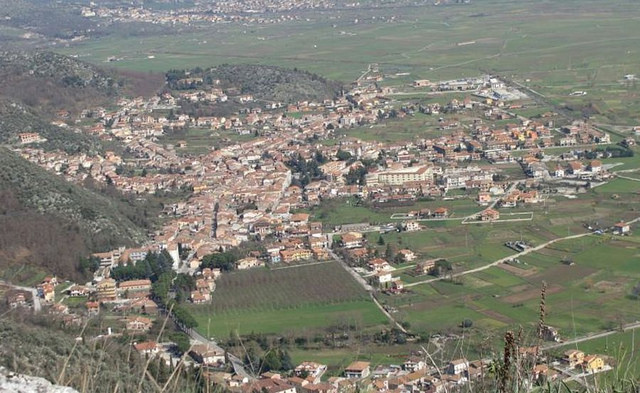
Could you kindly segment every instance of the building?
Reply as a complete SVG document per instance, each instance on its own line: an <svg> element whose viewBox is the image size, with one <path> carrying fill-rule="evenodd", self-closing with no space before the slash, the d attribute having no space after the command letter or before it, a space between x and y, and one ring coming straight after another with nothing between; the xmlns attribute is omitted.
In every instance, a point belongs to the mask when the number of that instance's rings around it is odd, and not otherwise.
<svg viewBox="0 0 640 393"><path fill-rule="evenodd" d="M281 260L286 263L290 263L298 261L307 260L312 258L313 254L312 250L306 249L288 249L280 251Z"/></svg>
<svg viewBox="0 0 640 393"><path fill-rule="evenodd" d="M252 257L248 257L237 261L236 264L236 268L239 270L244 270L252 268L265 266L264 262L256 258Z"/></svg>
<svg viewBox="0 0 640 393"><path fill-rule="evenodd" d="M378 183L385 185L402 185L411 182L419 182L424 183L433 181L433 172L431 166L415 166L401 169L382 172L378 174Z"/></svg>
<svg viewBox="0 0 640 393"><path fill-rule="evenodd" d="M420 357L416 356L410 356L405 361L403 365L403 369L410 372L414 372L425 369L427 365L424 359Z"/></svg>
<svg viewBox="0 0 640 393"><path fill-rule="evenodd" d="M571 349L564 352L564 356L563 360L567 363L568 363L569 367L575 367L583 364L585 356L584 352L575 349Z"/></svg>
<svg viewBox="0 0 640 393"><path fill-rule="evenodd" d="M154 355L158 353L159 349L157 343L154 341L146 341L148 342L134 343L133 345L135 350L142 355Z"/></svg>
<svg viewBox="0 0 640 393"><path fill-rule="evenodd" d="M151 281L148 279L142 279L138 280L133 280L123 281L118 284L118 288L119 292L123 294L127 292L149 292L151 289Z"/></svg>
<svg viewBox="0 0 640 393"><path fill-rule="evenodd" d="M447 367L447 373L453 375L460 375L464 373L468 370L469 366L469 362L465 359L464 358L460 359L457 359L450 362Z"/></svg>
<svg viewBox="0 0 640 393"><path fill-rule="evenodd" d="M416 259L416 256L414 252L408 249L402 249L397 252L397 254L401 256L403 262L411 262Z"/></svg>
<svg viewBox="0 0 640 393"><path fill-rule="evenodd" d="M189 353L192 358L204 366L215 367L221 366L225 364L225 354L224 350L218 347L206 344L193 345Z"/></svg>
<svg viewBox="0 0 640 393"><path fill-rule="evenodd" d="M589 355L584 357L582 364L586 372L596 372L602 370L605 366L604 360L600 356L596 355Z"/></svg>
<svg viewBox="0 0 640 393"><path fill-rule="evenodd" d="M362 361L355 361L346 368L344 372L346 378L351 379L358 379L365 378L370 375L370 363Z"/></svg>
<svg viewBox="0 0 640 393"><path fill-rule="evenodd" d="M499 219L500 215L498 211L494 209L487 209L481 212L481 220L484 221L495 221Z"/></svg>
<svg viewBox="0 0 640 393"><path fill-rule="evenodd" d="M98 283L96 286L96 292L98 300L103 301L116 300L116 281L110 278L106 278Z"/></svg>
<svg viewBox="0 0 640 393"><path fill-rule="evenodd" d="M624 235L629 233L630 231L630 225L627 224L623 222L622 222L615 224L613 229L613 233L619 235Z"/></svg>
<svg viewBox="0 0 640 393"><path fill-rule="evenodd" d="M307 376L319 381L322 376L327 370L327 366L325 365L314 362L303 362L294 369L295 376L302 377Z"/></svg>
<svg viewBox="0 0 640 393"><path fill-rule="evenodd" d="M124 319L126 326L126 330L135 332L139 332L146 331L150 329L152 325L152 320L148 318L144 317L134 317L132 318L128 318Z"/></svg>

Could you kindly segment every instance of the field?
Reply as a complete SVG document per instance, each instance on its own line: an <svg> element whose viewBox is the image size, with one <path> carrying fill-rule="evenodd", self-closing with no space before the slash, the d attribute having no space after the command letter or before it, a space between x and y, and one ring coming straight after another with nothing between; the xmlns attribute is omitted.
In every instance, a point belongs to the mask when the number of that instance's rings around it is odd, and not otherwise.
<svg viewBox="0 0 640 393"><path fill-rule="evenodd" d="M265 25L199 25L176 34L148 37L115 35L104 39L82 41L57 50L94 63L145 72L162 72L172 68L215 65L225 63L260 63L302 68L345 83L354 80L372 63L377 63L388 77L384 85L405 85L414 79L442 80L476 75L482 72L493 72L523 83L544 95L555 105L565 105L579 112L583 106L591 103L597 108L596 121L607 124L632 125L639 121L640 95L636 83L622 83L623 74L637 73L640 53L633 44L640 36L639 9L622 0L604 2L593 0L571 0L559 2L525 2L491 0L456 6L402 6L393 8L393 21L388 21L388 9L343 9L330 16L322 13L302 12L300 21ZM587 92L584 97L569 96L575 89ZM121 61L104 63L109 56L118 56ZM395 73L410 73L409 77L398 77Z"/></svg>
<svg viewBox="0 0 640 393"><path fill-rule="evenodd" d="M219 337L228 337L230 332L246 333L274 333L310 331L335 325L348 324L364 328L386 324L387 320L369 298L364 289L335 262L273 270L261 269L234 272L225 275L219 280L210 305L200 305L190 307L199 322L198 330L203 334Z"/></svg>

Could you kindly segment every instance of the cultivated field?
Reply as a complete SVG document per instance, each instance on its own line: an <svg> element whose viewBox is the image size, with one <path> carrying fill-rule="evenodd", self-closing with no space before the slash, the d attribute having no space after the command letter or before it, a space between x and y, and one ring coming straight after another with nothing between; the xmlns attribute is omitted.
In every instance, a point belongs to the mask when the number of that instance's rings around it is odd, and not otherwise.
<svg viewBox="0 0 640 393"><path fill-rule="evenodd" d="M391 16L388 9L338 10L332 15L310 12L302 13L300 21L266 25L203 25L174 34L153 37L121 36L80 42L58 50L104 66L107 57L116 56L123 60L108 64L115 67L140 71L162 72L172 68L215 65L225 63L260 63L302 68L346 83L357 78L370 63L378 63L388 77L385 85L406 84L414 79L450 79L492 72L518 81L544 95L555 105L565 105L579 112L584 105L591 104L597 109L596 121L609 124L634 125L639 119L640 97L637 84L622 82L623 75L638 72L640 53L634 43L640 38L639 9L627 1L570 0L559 2L529 2L490 0L463 5L442 7L426 6L395 7ZM570 93L577 90L586 91L585 96L571 97ZM396 76L396 73L409 73L409 76Z"/></svg>
<svg viewBox="0 0 640 393"><path fill-rule="evenodd" d="M269 333L278 333L310 330L337 325L351 324L362 328L385 324L387 320L369 298L364 289L335 262L275 270L259 269L235 272L224 275L218 280L211 305L198 305L191 308L199 323L198 330L204 334L227 337L231 331L243 334L252 332Z"/></svg>

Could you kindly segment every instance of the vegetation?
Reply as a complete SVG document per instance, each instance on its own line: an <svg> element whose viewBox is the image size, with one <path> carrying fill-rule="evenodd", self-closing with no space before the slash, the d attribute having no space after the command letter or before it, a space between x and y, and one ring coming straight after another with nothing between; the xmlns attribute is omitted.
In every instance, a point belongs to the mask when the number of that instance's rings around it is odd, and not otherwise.
<svg viewBox="0 0 640 393"><path fill-rule="evenodd" d="M338 82L329 81L318 75L296 69L289 69L281 67L261 65L233 65L225 64L205 70L198 68L188 71L188 78L202 77L204 85L212 85L216 80L220 80L220 87L233 87L238 88L240 93L253 95L254 99L286 103L293 103L306 100L320 101L335 98L340 92L341 86ZM167 82L172 89L189 89L197 86L190 84L185 85L180 81L187 77L187 70L172 70L167 73Z"/></svg>
<svg viewBox="0 0 640 393"><path fill-rule="evenodd" d="M243 335L252 332L271 333L328 327L341 318L352 320L360 326L371 326L386 322L384 318L358 283L352 278L334 261L320 264L272 270L260 269L232 272L224 275L219 279L210 305L197 305L190 308L199 323L199 331L205 335L209 333L224 337L234 330Z"/></svg>
<svg viewBox="0 0 640 393"><path fill-rule="evenodd" d="M1 258L3 270L16 263L39 266L63 277L78 278L80 258L92 251L109 250L122 245L132 245L145 239L145 228L150 228L152 223L145 217L147 205L123 197L116 192L96 192L67 182L30 163L8 149L0 148L0 207L0 248L5 258Z"/></svg>

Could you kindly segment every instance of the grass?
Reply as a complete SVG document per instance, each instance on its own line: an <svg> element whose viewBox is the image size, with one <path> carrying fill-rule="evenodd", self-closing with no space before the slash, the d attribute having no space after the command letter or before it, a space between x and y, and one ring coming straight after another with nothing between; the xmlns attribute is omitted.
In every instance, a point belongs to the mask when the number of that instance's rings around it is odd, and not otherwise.
<svg viewBox="0 0 640 393"><path fill-rule="evenodd" d="M191 310L199 323L199 331L204 334L208 331L217 336L227 336L232 330L244 334L252 332L277 333L327 327L345 321L364 327L386 324L386 319L369 298L364 289L335 262L322 264L275 270L259 269L235 272L223 275L219 281L210 305L191 306Z"/></svg>
<svg viewBox="0 0 640 393"><path fill-rule="evenodd" d="M245 334L254 333L277 334L287 334L291 333L300 334L321 330L336 325L352 324L360 328L384 325L388 322L380 311L371 301L363 300L357 300L331 304L307 304L285 309L243 309L226 312L208 313L193 307L191 309L198 323L197 331L206 336L220 338L228 338L230 333Z"/></svg>

